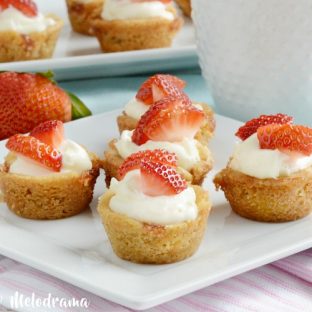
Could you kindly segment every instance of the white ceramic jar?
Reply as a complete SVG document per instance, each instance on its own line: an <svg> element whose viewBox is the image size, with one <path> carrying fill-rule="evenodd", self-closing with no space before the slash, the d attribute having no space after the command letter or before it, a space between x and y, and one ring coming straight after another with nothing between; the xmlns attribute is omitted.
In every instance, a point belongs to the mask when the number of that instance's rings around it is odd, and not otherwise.
<svg viewBox="0 0 312 312"><path fill-rule="evenodd" d="M193 17L197 32L197 40L201 69L216 103L217 110L223 114L242 120L249 119L262 113L273 113L282 112L295 116L296 122L301 123L312 124L312 0L192 0Z"/></svg>

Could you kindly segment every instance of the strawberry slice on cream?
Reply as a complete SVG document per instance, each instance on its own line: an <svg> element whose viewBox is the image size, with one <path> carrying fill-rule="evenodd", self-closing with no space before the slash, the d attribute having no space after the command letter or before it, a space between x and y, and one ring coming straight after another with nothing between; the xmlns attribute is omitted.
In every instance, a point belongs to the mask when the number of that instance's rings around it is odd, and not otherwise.
<svg viewBox="0 0 312 312"><path fill-rule="evenodd" d="M10 151L16 155L16 160L10 165L10 172L20 174L34 176L41 176L59 173L64 173L73 172L79 174L92 168L92 162L86 150L78 144L71 140L64 138L64 130L63 123L59 121L54 120L50 121L47 121L34 128L29 135L24 135L18 134L11 137L7 141L6 146Z"/></svg>
<svg viewBox="0 0 312 312"><path fill-rule="evenodd" d="M130 155L119 168L119 179L113 178L107 191L100 197L97 209L101 218L112 247L117 256L123 259L137 263L161 264L177 262L187 258L194 254L202 240L211 206L207 192L198 186L188 184L180 173L176 163L176 156L168 151L159 149L157 150L148 150Z"/></svg>
<svg viewBox="0 0 312 312"><path fill-rule="evenodd" d="M55 21L53 18L47 17L42 14L38 11L37 6L34 1L28 0L0 0L0 31L15 31L19 33L28 34L32 32L40 32L46 30L50 26L54 25Z"/></svg>
<svg viewBox="0 0 312 312"><path fill-rule="evenodd" d="M252 220L264 222L280 222L293 221L304 217L311 213L312 209L311 195L312 191L312 128L300 125L293 125L293 117L282 114L262 115L247 122L235 133L241 140L237 143L226 167L215 176L214 181L216 188L223 191L232 208L238 215Z"/></svg>
<svg viewBox="0 0 312 312"><path fill-rule="evenodd" d="M198 130L204 120L204 113L191 105L182 97L168 97L157 102L143 115L134 131L123 131L120 138L115 145L120 155L124 158L135 152L142 150L163 148L176 154L178 158L178 164L187 169L191 168L194 164L200 160L200 156L196 147L197 142L194 138L195 134Z"/></svg>
<svg viewBox="0 0 312 312"><path fill-rule="evenodd" d="M243 126L239 128L235 135L242 139L236 146L232 157L229 164L232 169L260 179L268 178L272 178L276 179L281 176L287 176L304 169L312 165L312 129L301 125L293 125L293 117L282 114L274 115L262 115L247 122Z"/></svg>
<svg viewBox="0 0 312 312"><path fill-rule="evenodd" d="M186 182L183 178L177 171L175 159L175 155L164 150L147 150L129 156L120 168L120 180L112 179L110 189L115 193L110 202L110 206L113 211L125 214L141 221L150 222L158 224L170 224L197 218L197 210L195 201L196 197L192 188L188 186Z"/></svg>
<svg viewBox="0 0 312 312"><path fill-rule="evenodd" d="M0 11L3 11L9 8L9 7L13 7L18 10L26 16L30 17L34 17L38 15L38 11L37 6L32 0L0 0Z"/></svg>

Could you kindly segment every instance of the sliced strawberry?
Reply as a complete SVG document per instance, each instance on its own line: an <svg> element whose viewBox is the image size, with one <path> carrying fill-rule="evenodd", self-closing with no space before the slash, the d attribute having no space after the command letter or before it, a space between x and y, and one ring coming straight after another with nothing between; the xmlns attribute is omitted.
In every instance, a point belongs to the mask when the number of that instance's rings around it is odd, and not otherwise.
<svg viewBox="0 0 312 312"><path fill-rule="evenodd" d="M172 75L167 75L159 74L149 78L148 80L144 82L137 93L136 98L141 101L147 105L150 105L163 98L167 96L182 96L180 95L187 96L182 90L184 88L186 83L182 80Z"/></svg>
<svg viewBox="0 0 312 312"><path fill-rule="evenodd" d="M42 142L47 144L55 148L57 148L60 146L64 139L64 127L62 122L58 120L50 120L52 121L47 121L40 124L31 131L30 136L32 136L36 138Z"/></svg>
<svg viewBox="0 0 312 312"><path fill-rule="evenodd" d="M140 145L141 145L145 143L150 139L145 135L144 131L145 125L149 123L154 117L158 115L161 110L165 111L166 109L172 105L175 105L175 100L170 101L170 98L166 98L160 102L156 103L149 108L149 110L142 115L132 135L132 140L135 144Z"/></svg>
<svg viewBox="0 0 312 312"><path fill-rule="evenodd" d="M17 134L8 139L6 146L10 151L20 154L37 162L49 169L58 172L61 170L62 164L62 156L60 152L59 152L51 146L39 141L38 139L30 136L26 136Z"/></svg>
<svg viewBox="0 0 312 312"><path fill-rule="evenodd" d="M25 15L29 17L33 17L37 16L38 12L36 4L31 0L0 0L0 11L1 11L5 10L11 6L13 6L14 7Z"/></svg>
<svg viewBox="0 0 312 312"><path fill-rule="evenodd" d="M7 0L0 0L0 11L2 11L6 10L9 6L9 4Z"/></svg>
<svg viewBox="0 0 312 312"><path fill-rule="evenodd" d="M155 163L146 161L142 161L140 169L141 175L141 181L142 191L147 195L151 196L172 195L178 194L187 188L187 184L185 180L179 175L174 167L166 165L159 163Z"/></svg>
<svg viewBox="0 0 312 312"><path fill-rule="evenodd" d="M182 90L182 88L176 84L177 82L172 76L160 75L159 75L153 80L152 84L152 88L153 100L154 103L166 97L171 96L186 96L186 95Z"/></svg>
<svg viewBox="0 0 312 312"><path fill-rule="evenodd" d="M245 140L252 135L257 132L257 130L259 127L271 124L292 124L293 122L293 117L283 114L278 114L274 115L261 115L260 117L252 119L239 128L235 135L240 138L240 139Z"/></svg>
<svg viewBox="0 0 312 312"><path fill-rule="evenodd" d="M287 124L283 125L269 125L261 127L257 130L257 135L261 149L277 149L282 151L297 152L308 156L312 154L312 129L304 126L296 125L290 125Z"/></svg>
<svg viewBox="0 0 312 312"><path fill-rule="evenodd" d="M145 135L144 130L145 124L144 119L142 119L144 115L143 115L140 120L140 121L135 129L132 134L132 142L133 142L138 145L141 145L147 142L150 139Z"/></svg>
<svg viewBox="0 0 312 312"><path fill-rule="evenodd" d="M186 83L185 81L181 79L176 76L167 74L161 74L157 75L160 77L164 77L168 80L170 80L172 84L173 84L177 87L182 90L183 89L186 87ZM170 0L167 1L170 2Z"/></svg>
<svg viewBox="0 0 312 312"><path fill-rule="evenodd" d="M119 181L120 180L130 171L141 168L140 167L140 165L142 161L147 161L151 162L164 164L170 166L176 167L177 163L177 159L176 155L165 150L159 149L155 149L157 150L150 150L140 151L131 155L124 160L123 164L119 167L118 174Z"/></svg>
<svg viewBox="0 0 312 312"><path fill-rule="evenodd" d="M143 115L139 121L137 126L133 133L132 137L132 141L138 145L142 145L143 144L150 139L152 139L145 131L148 130L150 124L160 119L165 118L169 114L171 115L183 109L183 108L188 109L193 109L199 111L192 106L189 100L183 97L167 97L152 105L148 111ZM199 114L203 114L202 112Z"/></svg>
<svg viewBox="0 0 312 312"><path fill-rule="evenodd" d="M161 114L156 118L151 121L145 128L144 132L149 139L153 141L161 141L178 142L186 138L194 138L195 134L199 129L205 117L202 111L192 107L184 107L186 108L174 109L166 114Z"/></svg>

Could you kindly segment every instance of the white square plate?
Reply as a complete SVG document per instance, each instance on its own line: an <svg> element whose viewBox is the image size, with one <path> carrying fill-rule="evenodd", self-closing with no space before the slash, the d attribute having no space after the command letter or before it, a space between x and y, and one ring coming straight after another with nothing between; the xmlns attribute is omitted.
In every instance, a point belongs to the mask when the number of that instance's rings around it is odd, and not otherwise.
<svg viewBox="0 0 312 312"><path fill-rule="evenodd" d="M72 31L68 18L65 0L55 0L51 1L43 0L35 0L39 8L41 13L54 13L63 19L65 24L58 41L53 59L4 63L0 63L0 70L30 71L34 71L38 72L50 69L56 73L58 79L71 79L97 77L128 74L133 74L159 70L157 71L181 68L190 68L198 65L198 60L196 52L194 28L190 19L185 19L185 24L174 40L172 47L166 48L113 53L101 53L99 44L96 38L82 35Z"/></svg>
<svg viewBox="0 0 312 312"><path fill-rule="evenodd" d="M105 191L103 175L101 175L96 186L92 210L71 218L55 221L33 221L20 218L11 213L4 204L0 204L0 253L41 270L112 301L136 309L145 309L162 303L254 268L305 249L312 247L312 216L294 222L278 224L267 224L250 221L233 214L221 191L216 193L212 184L213 175L225 165L234 145L234 132L241 123L224 117L217 116L217 130L211 146L215 159L215 169L209 175L204 185L210 192L213 203L213 209L208 221L208 228L204 239L198 252L189 259L172 265L138 265L121 260L114 255L105 234L96 211L97 198ZM116 117L120 111L115 111L83 119L66 124L67 136L82 144L92 151L102 156L107 142L117 135ZM7 152L4 146L4 142L0 142L0 160Z"/></svg>

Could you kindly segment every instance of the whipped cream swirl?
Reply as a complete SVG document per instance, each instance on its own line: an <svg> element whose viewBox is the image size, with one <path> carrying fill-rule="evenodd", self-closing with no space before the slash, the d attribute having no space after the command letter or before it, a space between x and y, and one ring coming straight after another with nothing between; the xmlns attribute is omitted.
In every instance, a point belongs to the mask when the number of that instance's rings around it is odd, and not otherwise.
<svg viewBox="0 0 312 312"><path fill-rule="evenodd" d="M55 25L55 20L52 18L46 17L42 14L38 12L37 16L33 17L29 17L25 15L21 12L13 7L10 7L4 11L0 11L0 31L13 31L24 34L27 34L35 32L41 32L45 30L50 26Z"/></svg>
<svg viewBox="0 0 312 312"><path fill-rule="evenodd" d="M269 178L277 178L283 176L288 176L296 172L304 169L312 165L312 156L307 156L297 153L284 153L278 150L261 149L259 143L256 132L247 139L237 144L229 164L229 167L235 170L250 176L262 179Z"/></svg>
<svg viewBox="0 0 312 312"><path fill-rule="evenodd" d="M126 158L132 154L143 150L147 150L164 149L168 151L176 154L178 159L178 166L188 170L193 167L196 162L200 161L200 156L197 147L197 141L194 139L185 138L179 142L153 141L150 140L140 146L132 142L132 135L133 131L124 130L126 131L123 131L119 140L115 144L115 146L122 158Z"/></svg>
<svg viewBox="0 0 312 312"><path fill-rule="evenodd" d="M92 169L92 162L88 154L85 149L78 144L73 141L69 140L64 140L58 149L62 155L62 167L60 172L55 172L48 169L42 166L38 163L30 159L18 154L17 155L16 159L10 166L9 172L12 173L33 176L45 176L53 174L68 173L73 173L80 174L85 171Z"/></svg>
<svg viewBox="0 0 312 312"><path fill-rule="evenodd" d="M111 182L110 189L114 194L109 203L110 209L118 213L123 214L138 221L160 225L170 225L196 219L198 214L198 209L196 203L196 194L192 187L189 187L180 193L175 195L150 196L144 194L141 189L141 176L139 170L134 170L127 173L123 180L119 181L113 178Z"/></svg>
<svg viewBox="0 0 312 312"><path fill-rule="evenodd" d="M142 19L146 19L155 17L159 17L164 18L168 20L172 20L175 18L173 13L168 10L168 6L160 1L156 1L137 2L129 0L105 0L105 2L102 13L102 18L106 20L111 20Z"/></svg>

